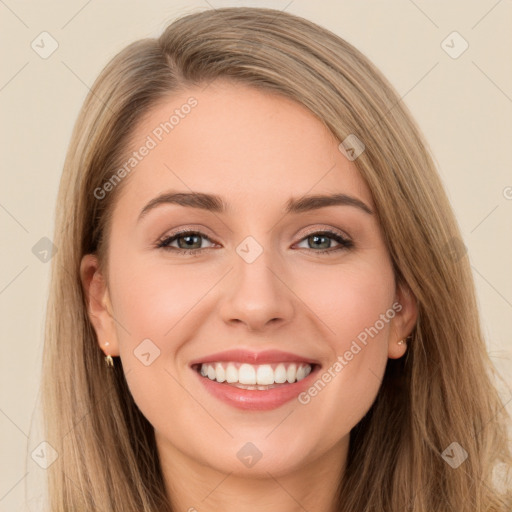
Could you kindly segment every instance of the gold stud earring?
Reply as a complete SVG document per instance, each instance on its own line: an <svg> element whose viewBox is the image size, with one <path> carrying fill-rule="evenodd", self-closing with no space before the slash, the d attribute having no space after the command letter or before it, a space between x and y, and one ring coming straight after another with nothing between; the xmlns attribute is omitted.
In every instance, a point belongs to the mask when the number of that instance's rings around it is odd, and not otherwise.
<svg viewBox="0 0 512 512"><path fill-rule="evenodd" d="M405 338L399 341L398 342L399 345L407 344L407 342L412 340L412 336L410 335Z"/></svg>
<svg viewBox="0 0 512 512"><path fill-rule="evenodd" d="M105 356L105 362L108 368L109 367L114 367L114 362L112 356L109 354ZM111 344L109 342L105 342L104 346L107 347Z"/></svg>

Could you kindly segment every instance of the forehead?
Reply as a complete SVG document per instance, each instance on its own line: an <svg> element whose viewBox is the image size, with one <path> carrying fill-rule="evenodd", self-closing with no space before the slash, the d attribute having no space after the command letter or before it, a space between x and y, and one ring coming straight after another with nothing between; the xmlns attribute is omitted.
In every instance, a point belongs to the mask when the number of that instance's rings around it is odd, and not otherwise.
<svg viewBox="0 0 512 512"><path fill-rule="evenodd" d="M238 83L217 80L205 86L193 88L171 95L146 113L133 134L130 155L135 152L123 196L131 205L140 204L167 190L210 193L225 197L228 209L239 212L250 205L255 205L259 208L283 207L288 199L305 195L340 192L357 196L373 209L371 194L354 164L338 150L338 141L318 118L304 106L284 96Z"/></svg>

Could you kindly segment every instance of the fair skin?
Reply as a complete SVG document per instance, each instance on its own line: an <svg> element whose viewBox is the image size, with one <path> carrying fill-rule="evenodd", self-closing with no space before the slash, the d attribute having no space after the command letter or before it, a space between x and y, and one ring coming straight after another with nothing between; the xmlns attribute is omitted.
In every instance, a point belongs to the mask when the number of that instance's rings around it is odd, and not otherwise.
<svg viewBox="0 0 512 512"><path fill-rule="evenodd" d="M193 95L199 104L140 162L126 180L114 208L109 238L108 275L101 275L95 255L85 255L81 268L82 280L88 295L89 315L104 353L120 357L133 399L154 428L166 484L177 511L266 511L333 510L336 488L344 470L350 431L369 409L378 393L388 358L402 358L407 348L397 343L411 332L417 317L416 303L406 289L397 286L369 190L352 163L338 149L338 143L311 112L291 100L246 86L218 80L205 88L195 88L172 96L149 113L134 133L134 148L139 148L154 129ZM305 405L294 399L270 411L239 410L208 394L188 362L207 355L236 347L256 352L269 349L284 350L320 361L322 373L346 352L362 330L371 326L398 301L403 307L323 389ZM229 207L224 214L170 203L154 206L138 221L140 212L149 201L169 190L220 195ZM283 214L288 199L335 192L359 199L374 213L349 205L333 205L305 212ZM183 227L203 233L192 247L205 249L199 256L177 254L187 241L182 238L170 243L175 251L155 247L159 240ZM161 354L147 367L133 353L145 338L159 348ZM353 247L323 254L318 251L342 247L333 237L315 242L310 235L329 229L353 241ZM263 456L252 468L242 464L236 453L248 442L254 443ZM264 251L250 264L235 249L250 235Z"/></svg>

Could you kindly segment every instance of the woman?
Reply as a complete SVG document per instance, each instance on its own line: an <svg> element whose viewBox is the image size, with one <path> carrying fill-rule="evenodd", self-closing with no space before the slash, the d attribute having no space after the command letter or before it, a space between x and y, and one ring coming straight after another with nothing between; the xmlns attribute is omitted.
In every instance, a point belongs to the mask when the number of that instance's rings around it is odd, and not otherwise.
<svg viewBox="0 0 512 512"><path fill-rule="evenodd" d="M422 136L393 88L364 56L341 38L306 20L276 10L253 8L224 8L186 16L169 25L160 38L137 41L118 54L103 70L86 100L76 124L64 168L58 201L52 281L44 356L44 399L47 439L60 455L48 470L51 511L271 510L482 512L511 510L511 494L495 479L497 469L507 472L511 465L505 409L498 397L478 318L473 282L458 226Z"/></svg>

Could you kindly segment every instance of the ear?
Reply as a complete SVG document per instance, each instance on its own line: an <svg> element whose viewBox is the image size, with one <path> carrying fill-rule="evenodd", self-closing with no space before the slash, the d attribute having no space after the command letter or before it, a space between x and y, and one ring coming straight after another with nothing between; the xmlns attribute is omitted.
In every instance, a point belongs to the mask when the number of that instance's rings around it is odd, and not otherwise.
<svg viewBox="0 0 512 512"><path fill-rule="evenodd" d="M417 302L415 297L406 283L400 283L397 288L394 305L395 315L391 322L391 330L388 345L388 357L394 359L400 358L405 354L407 347L407 343L398 344L399 341L404 339L409 336L416 323L418 314Z"/></svg>
<svg viewBox="0 0 512 512"><path fill-rule="evenodd" d="M82 284L86 298L88 315L96 333L98 342L105 355L119 356L119 347L108 289L106 281L100 270L99 261L95 255L91 254L87 254L82 258L80 268L80 275Z"/></svg>

